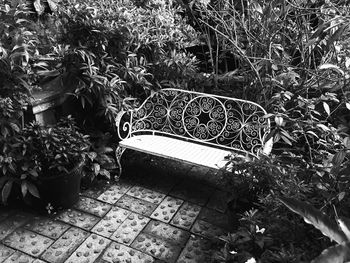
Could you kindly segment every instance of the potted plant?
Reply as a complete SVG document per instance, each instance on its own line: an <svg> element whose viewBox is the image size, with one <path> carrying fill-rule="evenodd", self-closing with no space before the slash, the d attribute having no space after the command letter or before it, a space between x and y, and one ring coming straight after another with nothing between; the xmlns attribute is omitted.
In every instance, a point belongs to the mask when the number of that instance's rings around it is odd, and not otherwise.
<svg viewBox="0 0 350 263"><path fill-rule="evenodd" d="M0 163L2 167L0 178L1 201L6 203L11 194L16 196L19 188L25 200L29 200L33 201L33 196L36 197L36 203L47 204L56 208L61 207L67 208L72 206L79 198L81 175L81 170L84 165L87 155L90 151L91 144L87 136L80 133L77 129L71 117L68 117L58 122L54 127L43 127L36 123L32 123L24 127L17 135L10 145L2 145L8 149L6 155L0 156Z"/></svg>
<svg viewBox="0 0 350 263"><path fill-rule="evenodd" d="M71 117L68 117L58 122L54 127L44 128L36 124L31 124L24 129L25 137L31 139L34 146L34 152L35 158L40 161L40 171L37 178L37 184L39 195L46 203L50 203L55 207L61 207L68 208L78 201L79 197L81 177L81 170L84 165L87 154L91 146L88 136L84 135L78 131Z"/></svg>

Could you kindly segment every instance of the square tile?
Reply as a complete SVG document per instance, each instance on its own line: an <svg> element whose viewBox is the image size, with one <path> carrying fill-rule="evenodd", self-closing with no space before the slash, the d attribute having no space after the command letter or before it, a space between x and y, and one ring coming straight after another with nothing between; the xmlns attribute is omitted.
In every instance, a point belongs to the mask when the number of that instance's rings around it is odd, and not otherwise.
<svg viewBox="0 0 350 263"><path fill-rule="evenodd" d="M21 263L32 263L34 260L34 258L19 251L17 251L13 254L2 263L12 263L16 262Z"/></svg>
<svg viewBox="0 0 350 263"><path fill-rule="evenodd" d="M168 196L160 203L153 213L152 212L151 218L159 220L167 223L170 222L170 221L177 211L182 204L183 200L175 198Z"/></svg>
<svg viewBox="0 0 350 263"><path fill-rule="evenodd" d="M196 263L213 262L213 260L212 256L214 253L215 249L215 245L210 241L206 239L193 235L191 235L191 236L185 247L182 251L177 261L177 263Z"/></svg>
<svg viewBox="0 0 350 263"><path fill-rule="evenodd" d="M79 228L72 227L66 232L57 240L42 254L41 258L46 261L52 263L63 263L87 237L88 237L89 233Z"/></svg>
<svg viewBox="0 0 350 263"><path fill-rule="evenodd" d="M206 204L213 191L211 187L202 184L196 183L194 183L190 181L185 180L179 184L176 185L169 194L170 195L196 204L202 206Z"/></svg>
<svg viewBox="0 0 350 263"><path fill-rule="evenodd" d="M79 201L74 205L74 208L94 215L99 217L103 217L111 208L111 205L105 203L88 197L80 197Z"/></svg>
<svg viewBox="0 0 350 263"><path fill-rule="evenodd" d="M1 244L0 245L0 262L3 262L4 261L14 253L15 253L15 250L12 249L5 246Z"/></svg>
<svg viewBox="0 0 350 263"><path fill-rule="evenodd" d="M127 194L136 198L138 198L151 203L158 204L164 199L165 195L165 194L158 192L139 186L133 186L127 193Z"/></svg>
<svg viewBox="0 0 350 263"><path fill-rule="evenodd" d="M150 220L150 219L141 215L133 213L131 213L126 219L118 228L113 234L111 237L111 239L116 241L121 244L130 245L136 237Z"/></svg>
<svg viewBox="0 0 350 263"><path fill-rule="evenodd" d="M101 221L97 224L95 226L91 231L105 237L110 237L118 228L131 213L131 212L122 208L114 207L113 207L110 212L108 212L106 216L100 220Z"/></svg>
<svg viewBox="0 0 350 263"><path fill-rule="evenodd" d="M99 196L98 197L97 199L104 202L111 204L114 204L133 186L129 184L117 183L119 184L112 185Z"/></svg>
<svg viewBox="0 0 350 263"><path fill-rule="evenodd" d="M230 230L233 227L231 226L230 225L230 221L228 216L226 213L222 213L215 210L204 207L203 207L200 212L197 218L217 226L221 227L221 228Z"/></svg>
<svg viewBox="0 0 350 263"><path fill-rule="evenodd" d="M170 263L172 263L176 261L176 259L180 253L181 249L179 246L164 240L160 238L154 237L148 234L142 233L135 239L131 246L132 247L143 252L148 254L156 258L164 261Z"/></svg>
<svg viewBox="0 0 350 263"><path fill-rule="evenodd" d="M186 231L182 230L178 228L165 223L159 221L151 220L147 225L143 232L168 241L179 245L184 246L188 239L190 235L190 233Z"/></svg>
<svg viewBox="0 0 350 263"><path fill-rule="evenodd" d="M231 194L225 191L221 190L215 190L214 194L211 196L207 204L207 207L218 211L223 213L226 211L228 202L230 200Z"/></svg>
<svg viewBox="0 0 350 263"><path fill-rule="evenodd" d="M120 262L121 263L133 262L138 263L150 263L154 262L154 259L150 256L146 254L129 247L126 246L115 242L112 242L106 250L102 256L102 260L105 262L112 263Z"/></svg>
<svg viewBox="0 0 350 263"><path fill-rule="evenodd" d="M38 256L45 250L54 242L50 239L44 236L40 235L28 230L21 229L17 229L11 234L6 238L3 241L4 244L12 248L16 249L33 256Z"/></svg>
<svg viewBox="0 0 350 263"><path fill-rule="evenodd" d="M92 185L87 189L83 191L82 191L81 195L86 197L95 198L96 198L101 195L104 191L110 187L110 185L108 181L106 183L106 180L96 180L93 185Z"/></svg>
<svg viewBox="0 0 350 263"><path fill-rule="evenodd" d="M57 219L61 221L69 224L74 226L82 228L86 230L90 230L100 219L99 217L72 209L68 209L57 216Z"/></svg>
<svg viewBox="0 0 350 263"><path fill-rule="evenodd" d="M152 203L130 196L126 194L121 198L120 198L116 204L118 206L125 209L141 214L145 216L150 216L157 206L157 204Z"/></svg>
<svg viewBox="0 0 350 263"><path fill-rule="evenodd" d="M14 230L23 225L29 220L33 217L32 216L24 213L15 213L15 214L11 216L6 218L4 221L0 222L0 240L4 239L7 236L14 231Z"/></svg>
<svg viewBox="0 0 350 263"><path fill-rule="evenodd" d="M173 218L170 223L175 226L188 230L189 230L195 221L199 213L200 213L201 207L197 205L187 202L185 202L180 208Z"/></svg>
<svg viewBox="0 0 350 263"><path fill-rule="evenodd" d="M26 224L24 227L27 229L45 236L50 238L55 239L59 238L70 226L62 222L56 220L52 220L48 218L42 217L34 217L34 218L31 222Z"/></svg>
<svg viewBox="0 0 350 263"><path fill-rule="evenodd" d="M4 209L0 208L0 221L3 221L4 220L11 215L14 211L9 209L3 208Z"/></svg>
<svg viewBox="0 0 350 263"><path fill-rule="evenodd" d="M111 241L106 238L99 236L95 234L91 234L78 248L65 262L66 263L93 263L102 253L105 249L110 243Z"/></svg>
<svg viewBox="0 0 350 263"><path fill-rule="evenodd" d="M192 228L191 227L191 232L195 234L200 235L207 238L212 239L219 239L221 235L222 236L226 236L228 232L221 228L212 224L201 220L197 220L194 224Z"/></svg>

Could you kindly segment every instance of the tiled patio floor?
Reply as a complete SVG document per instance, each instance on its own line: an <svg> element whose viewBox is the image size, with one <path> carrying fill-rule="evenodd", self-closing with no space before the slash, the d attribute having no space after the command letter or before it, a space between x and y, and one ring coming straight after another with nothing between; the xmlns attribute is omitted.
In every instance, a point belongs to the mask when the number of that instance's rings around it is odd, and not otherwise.
<svg viewBox="0 0 350 263"><path fill-rule="evenodd" d="M134 160L135 156L126 156L126 168L121 180L116 183L99 185L82 193L79 203L73 208L48 217L31 212L7 208L0 208L0 262L37 263L41 262L60 263L66 262L74 263L157 262L196 262L200 263L211 262L214 252L221 247L216 237L226 233L229 229L229 222L226 210L225 201L228 195L219 189L219 175L215 171L148 156L137 155L136 162L128 163L128 160Z"/></svg>

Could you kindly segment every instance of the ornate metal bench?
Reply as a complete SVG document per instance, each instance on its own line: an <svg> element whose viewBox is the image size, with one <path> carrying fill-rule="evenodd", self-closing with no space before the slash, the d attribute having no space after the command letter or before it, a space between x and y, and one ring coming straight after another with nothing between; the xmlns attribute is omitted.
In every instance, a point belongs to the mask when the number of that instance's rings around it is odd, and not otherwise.
<svg viewBox="0 0 350 263"><path fill-rule="evenodd" d="M263 116L267 113L261 106L253 102L232 98L176 89L162 89L146 99L140 107L134 110L120 112L116 119L118 134L121 140L116 151L116 156L121 175L121 165L120 160L125 149L130 149L177 160L218 169L225 167L227 163L227 156L234 152L244 156L257 157L262 153L269 154L272 147L272 139L265 143L265 139L270 129L270 121Z"/></svg>

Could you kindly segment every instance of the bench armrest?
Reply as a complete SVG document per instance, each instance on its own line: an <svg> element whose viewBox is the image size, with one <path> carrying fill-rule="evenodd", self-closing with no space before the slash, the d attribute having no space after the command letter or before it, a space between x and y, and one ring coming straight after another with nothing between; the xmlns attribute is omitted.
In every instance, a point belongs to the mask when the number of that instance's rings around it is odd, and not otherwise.
<svg viewBox="0 0 350 263"><path fill-rule="evenodd" d="M117 132L120 139L122 139L122 140L127 138L130 137L131 129L131 119L132 111L127 111L121 110L117 115L115 120L116 124ZM122 118L125 116L126 116L126 118Z"/></svg>
<svg viewBox="0 0 350 263"><path fill-rule="evenodd" d="M271 153L273 145L273 137L272 137L267 141L266 141L262 150L262 151L265 155L269 155Z"/></svg>

